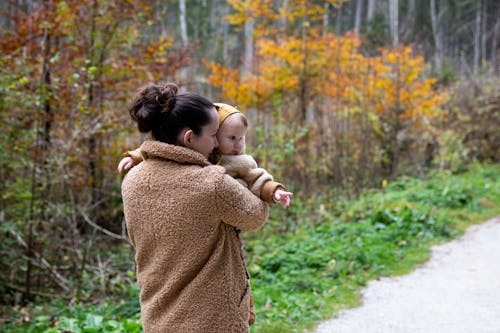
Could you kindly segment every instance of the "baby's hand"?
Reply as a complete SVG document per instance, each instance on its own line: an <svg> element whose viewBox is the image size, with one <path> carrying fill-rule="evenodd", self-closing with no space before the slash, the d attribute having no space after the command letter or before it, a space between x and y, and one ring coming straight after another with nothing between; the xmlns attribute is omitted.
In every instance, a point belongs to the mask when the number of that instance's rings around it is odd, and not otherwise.
<svg viewBox="0 0 500 333"><path fill-rule="evenodd" d="M293 194L292 192L288 192L281 189L277 189L274 194L274 199L277 201L282 203L284 208L286 209L290 204L291 200L290 197L294 195Z"/></svg>
<svg viewBox="0 0 500 333"><path fill-rule="evenodd" d="M119 163L117 168L119 173L123 173L127 171L133 167L135 165L133 159L130 157L124 157Z"/></svg>

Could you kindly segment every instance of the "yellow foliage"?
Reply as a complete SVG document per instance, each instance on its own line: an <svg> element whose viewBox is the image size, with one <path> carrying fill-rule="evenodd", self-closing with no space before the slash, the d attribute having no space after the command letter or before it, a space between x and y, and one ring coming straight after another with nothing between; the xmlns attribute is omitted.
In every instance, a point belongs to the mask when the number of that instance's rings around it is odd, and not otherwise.
<svg viewBox="0 0 500 333"><path fill-rule="evenodd" d="M228 0L229 4L232 8L234 12L224 17L229 23L238 26L243 26L248 21L255 21L254 32L255 36L270 36L277 33L277 29L272 27L272 23L281 20L285 20L290 23L294 23L299 18L307 17L305 24L307 27L309 21L314 22L321 21L326 10L323 3L317 4L309 1L297 0L292 0L288 1L283 5L282 3L270 0ZM335 7L348 0L328 0L326 2Z"/></svg>
<svg viewBox="0 0 500 333"><path fill-rule="evenodd" d="M211 74L207 79L210 84L220 89L221 99L244 107L256 107L273 112L277 100L281 109L286 110L285 120L296 122L305 106L314 105L316 114L339 117L364 119L376 135L383 136L390 126L417 132L429 130L430 121L443 113L441 107L448 99L448 95L434 88L436 81L426 76L426 66L423 56L414 53L411 47L405 46L395 49L381 49L378 56L367 57L359 50L362 42L353 32L340 36L321 30L319 24L312 24L322 18L324 6L305 1L291 0L281 8L276 8L273 1L261 0L247 1L228 0L235 12L227 17L231 24L242 25L248 18L255 21L255 66L251 73L242 73L237 69L232 69L213 63L207 65ZM299 18L306 23L301 25L292 33L278 32L270 22L284 18L291 24ZM342 1L328 1L333 6ZM359 152L352 152L354 159Z"/></svg>

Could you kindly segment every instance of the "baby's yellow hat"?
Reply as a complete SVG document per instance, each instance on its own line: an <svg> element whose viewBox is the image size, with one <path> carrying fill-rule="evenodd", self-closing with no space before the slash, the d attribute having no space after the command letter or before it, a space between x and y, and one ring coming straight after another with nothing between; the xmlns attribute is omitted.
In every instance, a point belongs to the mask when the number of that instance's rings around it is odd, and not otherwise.
<svg viewBox="0 0 500 333"><path fill-rule="evenodd" d="M213 103L216 107L219 117L219 125L221 125L228 116L235 113L241 113L241 111L230 105L223 103Z"/></svg>

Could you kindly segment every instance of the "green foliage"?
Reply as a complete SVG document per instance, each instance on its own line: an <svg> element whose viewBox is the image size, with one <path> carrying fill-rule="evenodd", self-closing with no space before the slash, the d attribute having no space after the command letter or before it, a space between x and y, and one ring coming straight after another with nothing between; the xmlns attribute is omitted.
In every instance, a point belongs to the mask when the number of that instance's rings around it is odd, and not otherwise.
<svg viewBox="0 0 500 333"><path fill-rule="evenodd" d="M52 304L42 307L38 306L31 309L29 314L27 308L19 312L28 317L29 323L23 325L19 323L19 320L13 320L2 327L2 332L19 332L20 327L23 327L23 332L64 333L70 332L75 333L115 333L113 332L135 333L142 332L142 327L140 321L140 312L138 298L138 287L134 284L131 288L129 285L129 294L125 301L116 302L109 299L96 306L92 305L80 305L68 306L60 301L56 301Z"/></svg>
<svg viewBox="0 0 500 333"><path fill-rule="evenodd" d="M500 168L496 166L488 168L473 166L470 172L460 175L454 175L447 171L432 174L427 180L406 177L389 184L383 191L369 191L356 201L347 201L331 206L330 214L311 215L318 220L303 224L292 233L270 235L264 238L255 235L247 244L250 255L249 266L257 309L258 319L252 332L295 332L310 328L313 323L333 314L339 307L354 305L358 299L357 293L368 281L377 277L408 272L417 264L428 258L430 245L459 236L464 228L464 223L469 226L475 213L484 218L485 213L490 216L499 212L499 207L490 202L500 202ZM306 204L296 197L293 205L302 207L302 213L308 214ZM289 218L289 212L281 212L285 221ZM319 207L314 200L308 204ZM280 223L274 220L270 224ZM485 201L490 203L484 206Z"/></svg>
<svg viewBox="0 0 500 333"><path fill-rule="evenodd" d="M257 313L257 323L251 328L251 332L301 332L311 328L317 322L333 315L342 307L358 305L359 291L368 281L381 276L405 273L429 257L431 245L456 237L469 225L500 212L500 167L475 164L465 174L455 174L445 171L431 173L427 179L403 177L391 182L381 190L369 190L356 200L342 199L326 193L304 200L298 195L288 210L272 209L269 224L259 232L245 234L249 268ZM109 332L140 332L138 289L134 284L124 302L106 298L100 305L77 305L69 306L60 300L48 305L29 308L9 310L12 318L1 327L3 332ZM22 324L19 313L29 320ZM128 276L133 279L133 273L129 271Z"/></svg>
<svg viewBox="0 0 500 333"><path fill-rule="evenodd" d="M449 111L447 117L442 119L444 129L439 136L440 145L439 162L441 166L445 166L451 169L461 169L463 165L475 160L496 162L500 162L500 132L497 127L500 122L500 78L492 74L487 74L480 77L462 81L455 84L451 89L452 97L448 106Z"/></svg>

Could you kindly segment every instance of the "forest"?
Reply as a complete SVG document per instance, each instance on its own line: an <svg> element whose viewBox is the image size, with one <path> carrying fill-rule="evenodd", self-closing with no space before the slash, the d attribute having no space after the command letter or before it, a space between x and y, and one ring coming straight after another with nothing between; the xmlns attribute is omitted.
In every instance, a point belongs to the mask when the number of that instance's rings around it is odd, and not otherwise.
<svg viewBox="0 0 500 333"><path fill-rule="evenodd" d="M213 101L236 105L249 119L247 150L259 163L295 193L291 209L271 208L271 225L260 237L294 237L301 228L317 224L310 221L341 217L346 226L355 218L377 219L387 211L344 211L343 204L363 197L367 191L385 191L404 179L430 179L438 171L455 176L476 168L498 187L490 173L497 173L500 156L500 2L493 0L167 0L161 1L147 0L4 0L0 2L0 307L0 326L30 322L40 312L44 329L31 331L57 332L58 321L40 309L78 305L94 307L102 302L121 304L121 317L137 316L138 309L132 248L127 236L120 193L122 177L115 169L124 152L138 147L148 137L139 133L126 110L135 90L149 82L176 82L182 90L198 93ZM250 271L264 270L267 246L249 234ZM479 199L481 190L448 186L462 206ZM269 311L266 279L256 279L256 304ZM409 218L428 220L429 216L402 204L401 208ZM136 321L122 323L119 331L134 332L141 330ZM438 235L451 238L454 233L443 226ZM486 206L498 212L498 203L490 198ZM253 331L274 332L269 326L256 327ZM293 327L294 319L280 318Z"/></svg>

